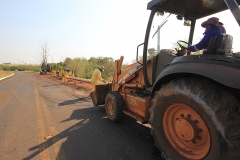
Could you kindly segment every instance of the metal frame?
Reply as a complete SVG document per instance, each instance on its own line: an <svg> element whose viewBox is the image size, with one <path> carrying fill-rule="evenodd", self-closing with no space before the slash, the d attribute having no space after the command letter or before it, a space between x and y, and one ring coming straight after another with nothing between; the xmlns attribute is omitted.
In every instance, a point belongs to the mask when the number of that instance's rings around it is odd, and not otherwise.
<svg viewBox="0 0 240 160"><path fill-rule="evenodd" d="M232 13L236 20L239 26L240 26L240 11L238 3L234 0L224 0L226 4Z"/></svg>
<svg viewBox="0 0 240 160"><path fill-rule="evenodd" d="M145 85L147 88L151 86L151 85L147 77L147 63L146 58L147 60L147 54L148 40L150 32L150 30L153 18L157 10L158 9L154 8L151 13L149 19L146 31L144 43L143 56L143 74Z"/></svg>
<svg viewBox="0 0 240 160"><path fill-rule="evenodd" d="M192 44L194 32L195 29L196 19L192 19L194 20L191 20L191 25L189 37L188 43L191 44ZM190 51L189 53L186 54L190 55Z"/></svg>

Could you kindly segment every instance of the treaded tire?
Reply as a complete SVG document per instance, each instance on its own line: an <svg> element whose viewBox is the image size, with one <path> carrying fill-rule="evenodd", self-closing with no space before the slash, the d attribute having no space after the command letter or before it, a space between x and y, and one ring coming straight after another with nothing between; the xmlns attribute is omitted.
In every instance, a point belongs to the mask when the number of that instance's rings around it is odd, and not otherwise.
<svg viewBox="0 0 240 160"><path fill-rule="evenodd" d="M169 142L166 137L164 133L163 124L163 117L166 110L171 104L176 103L181 103L186 105L190 107L196 111L202 118L207 126L210 134L211 140L210 138L211 144L210 149L207 155L202 159L207 160L217 160L240 159L240 117L239 111L240 105L238 100L231 94L216 84L212 83L208 80L197 77L191 77L189 78L183 78L170 81L169 83L162 86L160 90L155 93L155 97L152 101L152 106L149 111L150 111L150 119L149 121L152 127L151 133L152 133L155 139L155 144L159 149L162 153L162 158L174 160L180 160L187 159L179 155Z"/></svg>
<svg viewBox="0 0 240 160"><path fill-rule="evenodd" d="M107 115L110 120L114 122L118 122L122 120L124 115L123 110L123 108L125 103L123 99L121 94L118 92L112 92L114 91L110 92L106 95L105 102L105 106Z"/></svg>

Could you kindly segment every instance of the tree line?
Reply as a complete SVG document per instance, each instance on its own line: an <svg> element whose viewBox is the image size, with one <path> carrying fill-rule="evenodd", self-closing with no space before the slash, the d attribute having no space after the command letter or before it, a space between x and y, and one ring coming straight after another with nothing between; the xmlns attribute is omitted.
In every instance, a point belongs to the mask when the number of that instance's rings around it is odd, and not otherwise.
<svg viewBox="0 0 240 160"><path fill-rule="evenodd" d="M115 61L113 58L109 57L92 57L88 59L84 58L71 58L67 57L63 62L55 63L47 63L44 68L47 72L51 72L53 70L59 69L60 71L64 69L64 68L68 68L73 73L72 76L83 78L90 79L94 70L100 66L102 66L105 68L103 73L102 74L103 79L111 81L114 73ZM29 71L38 72L44 67L43 63L39 65L16 65L14 64L0 65L0 70L10 71L14 71L16 69L20 71ZM122 69L126 68L123 64Z"/></svg>
<svg viewBox="0 0 240 160"><path fill-rule="evenodd" d="M84 58L76 58L72 59L70 58L66 58L63 64L63 67L72 70L74 74L74 76L83 78L90 79L94 70L100 66L102 66L105 68L103 73L102 74L103 79L109 80L113 78L112 77L114 73L115 60L113 58L109 57L92 57L88 59ZM54 65L56 66L52 68L54 69L58 68L57 67L57 65ZM59 69L61 69L60 67Z"/></svg>
<svg viewBox="0 0 240 160"><path fill-rule="evenodd" d="M9 71L14 71L16 69L19 71L28 71L39 72L40 70L40 69L39 65L22 65L12 64L9 64L5 65L0 65L0 70Z"/></svg>

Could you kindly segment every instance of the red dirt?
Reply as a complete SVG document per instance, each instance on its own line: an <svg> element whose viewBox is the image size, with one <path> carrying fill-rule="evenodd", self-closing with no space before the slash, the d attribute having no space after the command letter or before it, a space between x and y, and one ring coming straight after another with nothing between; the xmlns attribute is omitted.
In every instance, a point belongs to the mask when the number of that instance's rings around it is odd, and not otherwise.
<svg viewBox="0 0 240 160"><path fill-rule="evenodd" d="M67 81L66 87L67 86L72 87L76 87L76 89L79 89L84 90L88 93L90 93L92 90L92 84L89 82L81 80L77 78L72 79L74 78L69 77ZM40 75L50 79L58 81L61 83L62 81L62 77L60 76L55 77L51 74L48 74L44 75Z"/></svg>

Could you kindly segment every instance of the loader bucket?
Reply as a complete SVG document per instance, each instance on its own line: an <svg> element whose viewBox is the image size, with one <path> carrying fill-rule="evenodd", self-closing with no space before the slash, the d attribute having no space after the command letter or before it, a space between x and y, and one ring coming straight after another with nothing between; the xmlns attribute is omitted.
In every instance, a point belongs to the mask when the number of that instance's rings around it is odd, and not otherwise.
<svg viewBox="0 0 240 160"><path fill-rule="evenodd" d="M91 98L94 106L102 105L105 104L105 98L108 92L111 91L111 83L106 83L102 84L97 84L95 87L95 91L91 92L90 95Z"/></svg>

